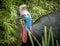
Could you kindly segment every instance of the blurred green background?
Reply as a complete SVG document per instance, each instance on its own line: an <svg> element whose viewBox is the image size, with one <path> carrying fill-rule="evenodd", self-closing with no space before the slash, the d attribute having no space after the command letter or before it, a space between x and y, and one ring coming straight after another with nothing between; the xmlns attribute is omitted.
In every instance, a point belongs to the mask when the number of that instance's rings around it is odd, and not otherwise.
<svg viewBox="0 0 60 46"><path fill-rule="evenodd" d="M59 11L60 11L60 0L0 0L0 45L13 46L13 45L16 46L20 46L21 44L21 35L20 35L22 30L21 29L21 22L19 21L20 22L15 22L15 19L17 15L17 11L18 7L22 4L26 4L27 6L28 11L31 13L32 19L32 23L34 23L37 18L38 20L38 17L45 15L52 12ZM17 43L16 44L16 42L17 42Z"/></svg>

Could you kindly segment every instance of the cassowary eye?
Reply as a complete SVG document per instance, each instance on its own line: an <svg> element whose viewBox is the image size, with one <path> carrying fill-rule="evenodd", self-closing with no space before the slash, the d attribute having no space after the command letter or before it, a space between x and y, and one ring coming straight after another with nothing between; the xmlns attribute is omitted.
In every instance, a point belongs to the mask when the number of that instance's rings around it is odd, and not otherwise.
<svg viewBox="0 0 60 46"><path fill-rule="evenodd" d="M23 7L23 11L24 10L27 8Z"/></svg>

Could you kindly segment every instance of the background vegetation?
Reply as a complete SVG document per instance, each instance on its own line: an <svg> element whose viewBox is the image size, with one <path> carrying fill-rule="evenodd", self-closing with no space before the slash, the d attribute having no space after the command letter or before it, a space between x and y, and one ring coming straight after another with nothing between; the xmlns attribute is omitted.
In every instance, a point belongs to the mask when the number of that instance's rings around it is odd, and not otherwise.
<svg viewBox="0 0 60 46"><path fill-rule="evenodd" d="M15 43L15 44L19 43L18 44L22 42L19 42L20 41L21 28L21 23L20 22L16 22L19 24L16 24L15 19L17 15L16 13L17 13L18 6L20 6L22 4L26 4L28 9L32 16L32 23L35 22L36 19L38 19L38 17L42 16L49 13L57 11L60 11L60 0L0 0L0 45L7 45L14 44ZM17 40L19 40L18 42ZM16 42L17 41L17 43L14 42ZM17 46L18 46L19 45L17 45Z"/></svg>

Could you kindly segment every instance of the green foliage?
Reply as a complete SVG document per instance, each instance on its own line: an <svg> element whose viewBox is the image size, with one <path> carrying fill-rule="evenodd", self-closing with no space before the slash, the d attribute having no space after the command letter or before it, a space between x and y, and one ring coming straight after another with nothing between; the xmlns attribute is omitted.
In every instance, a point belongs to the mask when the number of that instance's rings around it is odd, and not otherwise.
<svg viewBox="0 0 60 46"><path fill-rule="evenodd" d="M0 36L2 36L0 37L0 44L8 43L9 44L15 42L16 38L15 38L15 34L17 33L15 32L17 27L15 24L14 19L15 19L16 13L14 6L11 6L10 9L11 11L9 11L11 13L7 14L8 12L7 11L2 11L2 13L0 14L1 16L0 16L1 19L0 19ZM3 12L6 12L6 13L3 13ZM3 13L3 14L2 13ZM5 14L6 14L6 15Z"/></svg>

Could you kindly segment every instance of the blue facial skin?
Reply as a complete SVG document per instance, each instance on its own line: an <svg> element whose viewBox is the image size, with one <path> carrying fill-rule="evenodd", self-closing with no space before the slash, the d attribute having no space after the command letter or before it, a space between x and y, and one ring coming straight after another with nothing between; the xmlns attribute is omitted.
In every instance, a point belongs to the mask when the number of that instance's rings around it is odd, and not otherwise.
<svg viewBox="0 0 60 46"><path fill-rule="evenodd" d="M31 26L31 16L28 12L27 14L24 14L24 26L26 29L26 26L29 30Z"/></svg>

